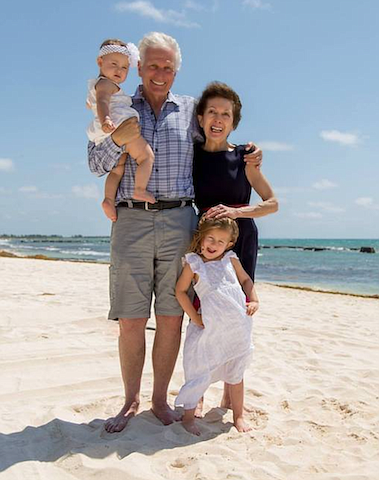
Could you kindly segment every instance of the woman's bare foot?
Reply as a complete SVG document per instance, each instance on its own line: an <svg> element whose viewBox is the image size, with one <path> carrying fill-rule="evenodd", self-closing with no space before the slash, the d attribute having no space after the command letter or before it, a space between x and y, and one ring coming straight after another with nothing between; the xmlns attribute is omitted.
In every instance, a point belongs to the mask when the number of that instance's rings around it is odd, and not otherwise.
<svg viewBox="0 0 379 480"><path fill-rule="evenodd" d="M177 421L181 421L181 417L180 413L170 408L168 404L166 403L161 405L155 404L154 403L151 409L154 415L160 420L163 425L169 425Z"/></svg>
<svg viewBox="0 0 379 480"><path fill-rule="evenodd" d="M201 433L198 427L197 427L194 419L190 420L184 420L183 419L182 424L185 429L185 430L194 435L199 436L201 435Z"/></svg>
<svg viewBox="0 0 379 480"><path fill-rule="evenodd" d="M130 420L131 418L135 417L139 407L139 402L132 402L130 405L126 404L124 406L118 414L114 417L109 418L104 424L105 430L109 433L113 433L122 431Z"/></svg>
<svg viewBox="0 0 379 480"><path fill-rule="evenodd" d="M244 421L244 420L242 416L234 419L234 425L238 431L239 432L246 432L251 431L251 427L247 425Z"/></svg>
<svg viewBox="0 0 379 480"><path fill-rule="evenodd" d="M194 416L197 418L203 418L203 412L204 398L202 397L199 401L196 408L194 412Z"/></svg>
<svg viewBox="0 0 379 480"><path fill-rule="evenodd" d="M133 195L133 199L148 202L153 204L157 202L156 201L155 197L144 189L136 187L135 187Z"/></svg>
<svg viewBox="0 0 379 480"><path fill-rule="evenodd" d="M102 203L102 207L105 214L113 223L117 220L117 212L115 207L114 200L108 199L110 198L105 198Z"/></svg>

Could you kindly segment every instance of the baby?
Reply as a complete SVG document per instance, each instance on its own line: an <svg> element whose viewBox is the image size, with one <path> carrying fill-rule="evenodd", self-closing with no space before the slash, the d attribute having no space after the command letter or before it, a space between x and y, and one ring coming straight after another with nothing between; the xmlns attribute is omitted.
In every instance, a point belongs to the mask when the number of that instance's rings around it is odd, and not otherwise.
<svg viewBox="0 0 379 480"><path fill-rule="evenodd" d="M123 92L119 85L126 80L130 66L136 68L139 58L138 49L134 44L115 39L109 39L102 43L97 60L100 71L98 78L89 81L88 88L87 106L91 109L94 114L95 118L87 129L88 139L98 145L112 133L124 120L133 117L139 118L138 112L131 107L132 103L131 98ZM138 166L136 170L133 199L154 203L157 201L146 189L154 161L154 155L151 148L142 136L127 144L126 152L134 158ZM119 164L108 174L105 185L105 197L102 204L103 209L107 217L113 221L117 219L115 200L117 189L124 172L126 156L122 155Z"/></svg>

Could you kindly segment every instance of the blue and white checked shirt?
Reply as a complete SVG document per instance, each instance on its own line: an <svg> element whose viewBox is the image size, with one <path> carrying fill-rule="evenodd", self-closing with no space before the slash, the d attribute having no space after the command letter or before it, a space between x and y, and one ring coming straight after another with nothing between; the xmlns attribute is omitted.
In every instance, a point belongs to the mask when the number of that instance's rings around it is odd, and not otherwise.
<svg viewBox="0 0 379 480"><path fill-rule="evenodd" d="M132 99L132 107L137 110L140 116L141 134L150 145L155 155L155 160L152 173L146 189L158 199L188 199L194 197L193 183L192 179L193 147L194 139L199 139L199 131L194 111L195 105L195 99L188 96L175 95L169 92L168 97L162 108L157 120L149 104L143 97L140 85ZM118 147L109 136L99 146L89 141L88 150L89 168L96 175L101 176L111 171L118 163L119 159L123 152L123 147ZM125 165L125 171L117 192L116 203L131 198L134 188L134 181L137 164L129 155Z"/></svg>

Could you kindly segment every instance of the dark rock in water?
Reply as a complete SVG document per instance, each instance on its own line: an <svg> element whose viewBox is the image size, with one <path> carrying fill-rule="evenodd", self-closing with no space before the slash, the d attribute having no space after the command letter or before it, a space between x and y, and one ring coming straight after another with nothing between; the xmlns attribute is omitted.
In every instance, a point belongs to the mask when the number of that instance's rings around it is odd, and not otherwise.
<svg viewBox="0 0 379 480"><path fill-rule="evenodd" d="M376 253L374 247L361 247L360 250L361 253Z"/></svg>

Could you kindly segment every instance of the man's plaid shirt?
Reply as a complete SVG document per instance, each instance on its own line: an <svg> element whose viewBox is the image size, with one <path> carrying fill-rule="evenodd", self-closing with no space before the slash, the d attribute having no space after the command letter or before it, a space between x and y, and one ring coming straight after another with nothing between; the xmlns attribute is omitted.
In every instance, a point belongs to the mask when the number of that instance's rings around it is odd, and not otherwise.
<svg viewBox="0 0 379 480"><path fill-rule="evenodd" d="M168 97L162 108L158 119L156 119L153 111L141 93L141 87L138 87L136 92L132 99L132 106L140 115L141 134L150 145L155 155L153 170L147 188L157 199L188 199L194 197L192 175L193 153L193 143L195 138L199 139L198 126L194 112L195 104L195 99L188 96L175 95L169 92ZM89 169L97 175L101 176L111 171L118 163L119 159L123 152L123 147L118 147L109 136L99 145L89 142L88 149ZM128 155L125 166L125 172L117 192L116 203L131 198L134 188L134 180L137 163Z"/></svg>

